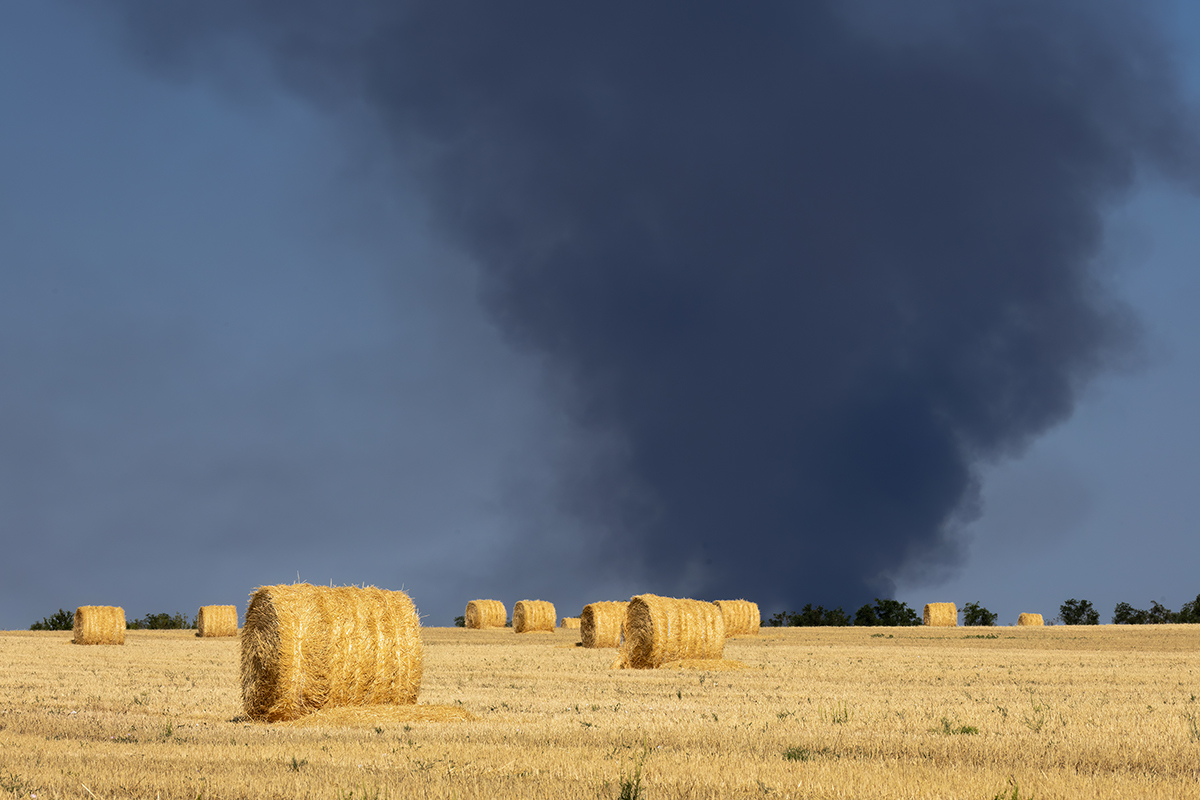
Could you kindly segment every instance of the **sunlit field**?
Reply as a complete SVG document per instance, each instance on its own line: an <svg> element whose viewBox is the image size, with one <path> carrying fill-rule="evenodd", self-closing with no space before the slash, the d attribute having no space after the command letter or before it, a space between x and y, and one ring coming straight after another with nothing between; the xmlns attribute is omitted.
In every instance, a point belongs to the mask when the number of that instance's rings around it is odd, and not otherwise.
<svg viewBox="0 0 1200 800"><path fill-rule="evenodd" d="M0 632L0 797L75 798L492 798L496 797L643 798L1013 798L1200 798L1200 625L1023 628L790 628L729 641L725 654L745 669L610 671L615 651L578 648L579 630L517 635L508 630L427 629L421 703L463 708L474 721L404 722L392 717L332 718L299 728L247 722L240 707L237 640L198 639L190 632L129 631L125 646L74 646L69 633Z"/></svg>

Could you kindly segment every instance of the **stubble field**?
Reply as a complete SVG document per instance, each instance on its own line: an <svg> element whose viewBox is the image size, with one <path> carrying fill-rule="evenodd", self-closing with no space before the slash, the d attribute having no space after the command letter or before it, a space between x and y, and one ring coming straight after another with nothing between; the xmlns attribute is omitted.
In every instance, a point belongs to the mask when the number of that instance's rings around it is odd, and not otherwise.
<svg viewBox="0 0 1200 800"><path fill-rule="evenodd" d="M616 798L636 785L644 798L980 798L1030 798L1200 798L1200 625L1021 628L764 629L760 636L730 639L725 657L744 663L744 670L610 671L615 651L576 648L579 630L517 635L508 630L427 629L422 703L466 709L474 721L424 722L392 716L328 718L300 728L251 723L241 718L237 640L198 639L190 632L129 631L125 646L73 646L70 633L0 632L0 798L403 798Z"/></svg>

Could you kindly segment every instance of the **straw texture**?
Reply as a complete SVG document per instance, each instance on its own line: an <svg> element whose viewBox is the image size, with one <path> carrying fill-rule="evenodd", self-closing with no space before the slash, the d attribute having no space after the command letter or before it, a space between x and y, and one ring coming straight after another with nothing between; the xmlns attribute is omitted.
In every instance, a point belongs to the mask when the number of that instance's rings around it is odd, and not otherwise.
<svg viewBox="0 0 1200 800"><path fill-rule="evenodd" d="M581 626L581 620L577 617L563 617L560 622L560 629L579 629Z"/></svg>
<svg viewBox="0 0 1200 800"><path fill-rule="evenodd" d="M649 594L633 597L628 605L624 625L624 641L618 663L619 667L640 669L657 668L674 661L700 659L722 659L725 639L724 618L716 605L698 600L667 598Z"/></svg>
<svg viewBox="0 0 1200 800"><path fill-rule="evenodd" d="M81 606L76 609L73 622L73 643L83 645L121 645L125 644L126 626L125 613L123 607L105 606Z"/></svg>
<svg viewBox="0 0 1200 800"><path fill-rule="evenodd" d="M1044 620L1042 614L1032 613L1020 613L1018 618L1017 625L1020 626L1044 626Z"/></svg>
<svg viewBox="0 0 1200 800"><path fill-rule="evenodd" d="M472 600L467 604L464 616L466 628L479 629L494 627L502 628L506 626L507 620L507 611L503 603L497 600L481 600Z"/></svg>
<svg viewBox="0 0 1200 800"><path fill-rule="evenodd" d="M297 584L259 587L251 596L241 637L241 674L244 711L252 719L271 722L293 720L322 708L416 703L422 672L422 647L419 616L407 594L370 587L328 587Z"/></svg>
<svg viewBox="0 0 1200 800"><path fill-rule="evenodd" d="M937 626L952 627L957 626L957 609L955 603L931 603L924 606L923 619L923 624L927 626Z"/></svg>
<svg viewBox="0 0 1200 800"><path fill-rule="evenodd" d="M588 648L600 648L619 647L622 629L628 605L628 601L601 601L586 605L581 612L580 623L582 646Z"/></svg>
<svg viewBox="0 0 1200 800"><path fill-rule="evenodd" d="M230 637L238 635L238 617L236 605L211 605L200 607L197 616L197 637Z"/></svg>
<svg viewBox="0 0 1200 800"><path fill-rule="evenodd" d="M522 600L515 604L513 612L513 629L515 633L522 633L555 630L557 617L555 607L549 601L533 600Z"/></svg>
<svg viewBox="0 0 1200 800"><path fill-rule="evenodd" d="M726 637L737 635L758 635L761 624L760 610L757 603L741 599L737 600L719 600L714 603L720 610L725 622Z"/></svg>

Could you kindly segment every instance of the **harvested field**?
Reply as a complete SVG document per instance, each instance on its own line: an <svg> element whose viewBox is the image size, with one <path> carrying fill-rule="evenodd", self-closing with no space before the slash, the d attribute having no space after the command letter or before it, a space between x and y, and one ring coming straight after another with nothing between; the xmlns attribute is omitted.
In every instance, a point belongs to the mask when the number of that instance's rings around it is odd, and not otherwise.
<svg viewBox="0 0 1200 800"><path fill-rule="evenodd" d="M574 647L575 631L520 637L503 630L424 629L425 667L419 704L404 716L371 720L324 712L298 726L249 722L240 708L238 641L227 638L196 638L191 631L129 631L125 647L72 647L70 632L1 632L0 641L0 780L13 798L221 797L312 798L615 798L642 758L641 790L647 798L791 798L795 800L934 798L989 800L1017 781L1022 799L1176 800L1200 796L1200 625L1063 627L929 628L766 628L759 636L728 640L724 659L744 663L744 669L609 671L612 652ZM446 720L454 707L476 719Z"/></svg>

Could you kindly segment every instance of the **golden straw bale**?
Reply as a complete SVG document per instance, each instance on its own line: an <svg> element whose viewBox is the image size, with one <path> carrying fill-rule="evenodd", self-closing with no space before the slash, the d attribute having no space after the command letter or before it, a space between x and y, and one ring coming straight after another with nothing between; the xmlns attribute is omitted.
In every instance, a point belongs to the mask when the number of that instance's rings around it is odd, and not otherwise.
<svg viewBox="0 0 1200 800"><path fill-rule="evenodd" d="M76 609L73 624L73 643L84 645L97 645L101 644L120 645L125 644L126 626L125 613L123 607L105 606L81 606Z"/></svg>
<svg viewBox="0 0 1200 800"><path fill-rule="evenodd" d="M415 704L422 674L422 645L419 616L410 598L404 592L383 590L373 587L330 587L296 584L259 587L251 596L241 636L241 668L243 704L246 715L252 719L271 722L293 720L325 707Z"/></svg>
<svg viewBox="0 0 1200 800"><path fill-rule="evenodd" d="M579 629L581 626L581 620L577 617L565 617L561 619L559 628L564 629Z"/></svg>
<svg viewBox="0 0 1200 800"><path fill-rule="evenodd" d="M1041 614L1033 613L1020 613L1018 618L1017 625L1020 626L1044 626L1043 616Z"/></svg>
<svg viewBox="0 0 1200 800"><path fill-rule="evenodd" d="M197 637L230 637L238 635L238 615L236 605L211 605L200 607L196 618L197 632Z"/></svg>
<svg viewBox="0 0 1200 800"><path fill-rule="evenodd" d="M602 601L588 604L583 608L580 619L581 638L582 646L588 648L598 648L619 647L628 601Z"/></svg>
<svg viewBox="0 0 1200 800"><path fill-rule="evenodd" d="M466 628L477 629L496 627L502 628L506 626L507 620L507 611L503 603L497 600L473 600L467 604L464 616Z"/></svg>
<svg viewBox="0 0 1200 800"><path fill-rule="evenodd" d="M719 600L714 603L720 610L725 622L726 636L743 635L758 635L761 624L760 610L757 603L740 599L738 600Z"/></svg>
<svg viewBox="0 0 1200 800"><path fill-rule="evenodd" d="M514 605L513 616L513 632L518 633L549 631L554 632L557 618L556 611L551 602L538 600L521 600Z"/></svg>
<svg viewBox="0 0 1200 800"><path fill-rule="evenodd" d="M697 659L722 659L725 639L724 618L716 605L698 600L667 598L648 594L634 597L629 603L624 624L624 640L619 661L621 668L657 668L669 662Z"/></svg>
<svg viewBox="0 0 1200 800"><path fill-rule="evenodd" d="M952 627L957 626L957 609L955 603L932 603L924 605L923 624L927 626L939 626Z"/></svg>

